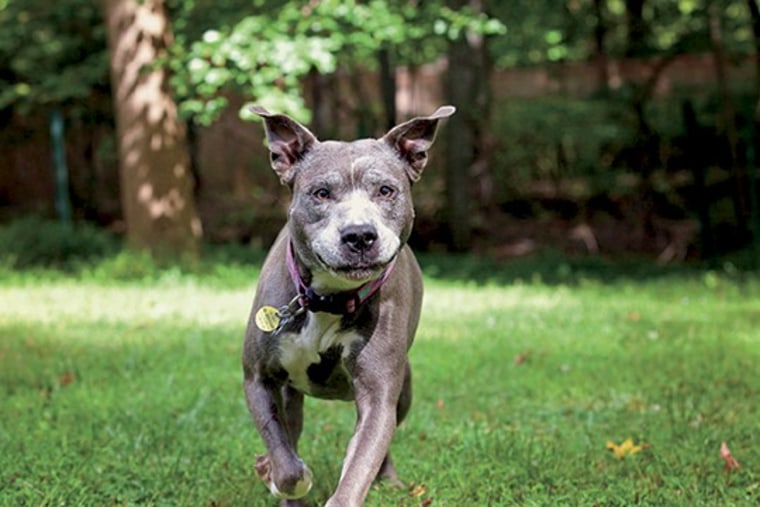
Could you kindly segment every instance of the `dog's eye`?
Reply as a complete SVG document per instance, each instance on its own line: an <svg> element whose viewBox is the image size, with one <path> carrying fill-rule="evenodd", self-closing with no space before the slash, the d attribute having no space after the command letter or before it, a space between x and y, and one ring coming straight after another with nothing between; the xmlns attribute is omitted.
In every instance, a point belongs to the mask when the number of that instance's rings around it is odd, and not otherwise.
<svg viewBox="0 0 760 507"><path fill-rule="evenodd" d="M328 189L324 188L319 188L313 192L312 195L318 200L322 201L326 200L330 198L330 192Z"/></svg>
<svg viewBox="0 0 760 507"><path fill-rule="evenodd" d="M383 185L379 188L378 192L381 197L388 198L392 197L395 193L395 189L392 187L387 185Z"/></svg>

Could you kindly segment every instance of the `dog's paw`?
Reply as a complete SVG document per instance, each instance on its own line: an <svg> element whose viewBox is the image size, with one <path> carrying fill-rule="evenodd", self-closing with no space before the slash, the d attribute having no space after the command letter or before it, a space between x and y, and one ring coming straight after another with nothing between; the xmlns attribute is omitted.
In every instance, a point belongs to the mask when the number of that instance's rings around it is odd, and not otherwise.
<svg viewBox="0 0 760 507"><path fill-rule="evenodd" d="M277 498L290 500L299 499L307 495L311 489L313 484L313 474L305 464L303 467L303 472L301 476L295 483L291 492L280 491L273 480L269 483L270 492Z"/></svg>
<svg viewBox="0 0 760 507"><path fill-rule="evenodd" d="M313 484L313 475L309 468L300 460L301 471L299 475L294 475L289 478L281 479L279 483L283 486L290 486L285 490L280 490L272 476L273 476L271 462L268 455L262 455L256 457L255 469L257 474L267 486L272 495L280 499L287 500L292 500L301 498L307 495L311 489Z"/></svg>
<svg viewBox="0 0 760 507"><path fill-rule="evenodd" d="M375 479L375 482L382 482L396 488L402 489L406 488L406 484L402 481L400 479L396 471L393 463L389 455L387 455L383 462L379 471Z"/></svg>

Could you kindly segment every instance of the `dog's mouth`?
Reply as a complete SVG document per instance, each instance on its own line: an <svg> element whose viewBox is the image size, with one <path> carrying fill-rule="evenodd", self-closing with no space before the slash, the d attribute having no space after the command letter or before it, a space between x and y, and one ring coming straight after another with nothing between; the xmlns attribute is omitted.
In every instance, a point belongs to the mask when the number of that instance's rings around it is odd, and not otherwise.
<svg viewBox="0 0 760 507"><path fill-rule="evenodd" d="M360 259L354 262L336 265L332 265L326 262L321 256L317 255L318 260L326 270L333 273L339 277L347 280L359 282L365 282L378 277L390 264L395 259L397 254L394 254L391 258L384 262L380 262L375 260Z"/></svg>
<svg viewBox="0 0 760 507"><path fill-rule="evenodd" d="M360 280L370 279L378 276L387 265L388 264L380 264L376 263L372 264L366 263L364 264L340 266L333 270L346 278L359 281Z"/></svg>

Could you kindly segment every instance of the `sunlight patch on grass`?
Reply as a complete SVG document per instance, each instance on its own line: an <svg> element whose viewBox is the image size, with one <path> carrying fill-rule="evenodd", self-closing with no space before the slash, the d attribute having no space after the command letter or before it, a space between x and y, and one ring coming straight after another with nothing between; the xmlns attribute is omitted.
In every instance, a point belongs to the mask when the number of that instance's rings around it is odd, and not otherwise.
<svg viewBox="0 0 760 507"><path fill-rule="evenodd" d="M561 305L575 305L577 300L567 287L554 287L518 286L497 287L491 286L473 287L443 286L437 283L427 285L423 302L425 311L435 315L446 314L447 310L454 310L458 313L468 313L496 311L507 311L511 309L525 309L549 310Z"/></svg>
<svg viewBox="0 0 760 507"><path fill-rule="evenodd" d="M533 333L545 327L546 319L558 311L567 312L578 307L580 302L565 288L555 288L519 286L507 287L445 287L435 284L426 290L423 305L422 317L418 333L418 340L479 340L508 335L517 334L527 328Z"/></svg>
<svg viewBox="0 0 760 507"><path fill-rule="evenodd" d="M253 296L253 286L249 289L221 290L191 284L162 287L142 287L136 286L106 287L94 284L76 284L64 282L44 286L22 287L0 287L0 323L21 322L43 324L69 322L114 324L118 323L134 325L170 321L209 326L232 324L245 325Z"/></svg>

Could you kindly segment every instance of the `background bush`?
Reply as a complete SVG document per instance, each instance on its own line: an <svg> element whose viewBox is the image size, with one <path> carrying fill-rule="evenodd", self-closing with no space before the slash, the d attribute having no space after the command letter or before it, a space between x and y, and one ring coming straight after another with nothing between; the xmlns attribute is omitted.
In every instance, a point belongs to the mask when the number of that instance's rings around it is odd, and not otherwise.
<svg viewBox="0 0 760 507"><path fill-rule="evenodd" d="M85 223L65 224L36 217L18 219L0 229L0 263L9 268L21 269L36 267L53 268L70 270L86 262L91 262L115 253L120 247L120 241L110 232Z"/></svg>

